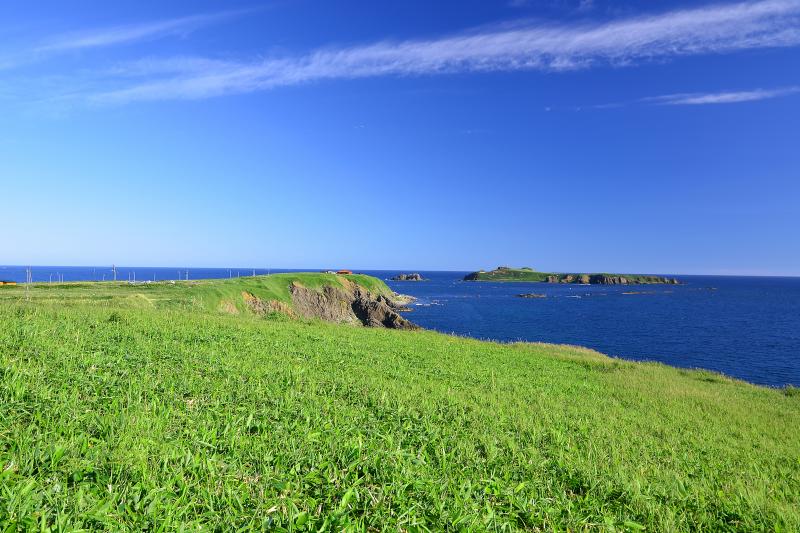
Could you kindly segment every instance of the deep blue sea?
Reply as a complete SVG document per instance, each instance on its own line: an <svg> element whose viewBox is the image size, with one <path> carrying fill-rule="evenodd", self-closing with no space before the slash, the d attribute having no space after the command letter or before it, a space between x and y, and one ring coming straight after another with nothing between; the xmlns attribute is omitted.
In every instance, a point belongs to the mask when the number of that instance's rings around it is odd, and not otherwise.
<svg viewBox="0 0 800 533"><path fill-rule="evenodd" d="M423 327L447 333L503 341L535 341L572 344L593 348L609 355L635 360L653 360L680 367L709 369L752 382L771 386L800 385L800 278L676 276L686 284L678 286L591 286L525 283L462 282L465 272L420 272L429 282L388 282L394 291L417 297L407 317ZM33 281L58 280L71 281L112 279L110 267L33 267ZM117 279L157 280L185 278L187 269L175 268L118 267ZM218 278L253 275L252 268L213 269L189 268L189 279ZM25 282L25 267L0 267L0 278ZM385 279L398 273L394 271L359 271ZM515 297L521 293L547 294L547 298L527 299ZM289 271L284 269L255 269L256 274Z"/></svg>

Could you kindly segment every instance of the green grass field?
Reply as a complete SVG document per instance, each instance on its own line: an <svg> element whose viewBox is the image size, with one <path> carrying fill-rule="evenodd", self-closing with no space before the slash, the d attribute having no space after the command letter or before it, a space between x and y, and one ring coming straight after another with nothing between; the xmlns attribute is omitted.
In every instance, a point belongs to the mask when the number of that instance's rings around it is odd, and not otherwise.
<svg viewBox="0 0 800 533"><path fill-rule="evenodd" d="M244 289L283 297L290 278L259 278L180 285L74 284L32 288L31 302L24 301L24 287L0 289L0 527L1 531L105 529L110 530L407 530L793 531L800 529L800 394L750 385L714 374L618 360L576 347L524 344L501 345L427 332L407 332L221 313L218 304ZM337 283L337 279L308 275L303 284ZM378 291L386 285L366 278Z"/></svg>
<svg viewBox="0 0 800 533"><path fill-rule="evenodd" d="M308 288L318 289L326 285L341 287L345 279L355 282L373 293L389 296L394 294L383 281L373 277L359 274L343 276L323 273L292 273L238 278L131 284L127 282L79 282L54 284L42 283L33 284L29 292L21 285L0 287L0 304L18 302L28 298L34 303L73 307L78 306L139 308L144 309L180 309L189 311L212 312L223 310L245 313L249 311L241 295L245 291L265 301L276 300L286 303L290 302L289 286L294 281Z"/></svg>

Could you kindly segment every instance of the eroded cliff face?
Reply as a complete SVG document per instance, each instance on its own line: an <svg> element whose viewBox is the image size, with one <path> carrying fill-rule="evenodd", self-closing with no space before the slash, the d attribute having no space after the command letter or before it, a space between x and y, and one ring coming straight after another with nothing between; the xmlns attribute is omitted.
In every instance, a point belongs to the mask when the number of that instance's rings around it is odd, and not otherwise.
<svg viewBox="0 0 800 533"><path fill-rule="evenodd" d="M276 300L263 300L248 292L244 291L242 294L243 299L248 308L256 314L263 315L274 313L282 313L293 318L297 316L291 306L283 302Z"/></svg>
<svg viewBox="0 0 800 533"><path fill-rule="evenodd" d="M371 327L384 327L394 329L420 329L416 325L399 315L400 303L393 301L382 295L374 295L360 286L348 280L344 280L344 287L325 286L321 292L307 288L295 282L290 287L290 292L294 309L300 315L307 318L320 318L327 321L342 323L357 323Z"/></svg>
<svg viewBox="0 0 800 533"><path fill-rule="evenodd" d="M276 301L263 301L248 293L243 296L248 307L257 314L268 314L274 312L279 312L293 317L316 318L335 323L342 323L372 327L382 327L394 329L419 329L419 327L398 314L403 302L392 300L382 295L374 295L360 286L348 280L344 280L342 288L329 285L319 290L308 288L294 281L289 288L292 301L291 306L285 303Z"/></svg>

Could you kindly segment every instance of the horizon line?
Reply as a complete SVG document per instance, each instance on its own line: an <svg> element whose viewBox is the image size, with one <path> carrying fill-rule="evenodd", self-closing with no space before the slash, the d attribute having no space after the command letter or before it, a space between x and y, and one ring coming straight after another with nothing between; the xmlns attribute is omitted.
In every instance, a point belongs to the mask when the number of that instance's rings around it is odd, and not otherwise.
<svg viewBox="0 0 800 533"><path fill-rule="evenodd" d="M123 268L128 270L138 268L148 269L205 270L232 270L237 269L241 271L265 270L277 273L288 272L323 272L335 269L331 268L303 268L236 266L215 267L209 266L154 266L136 265L132 266L120 265L48 265L0 264L0 268L12 267L17 268L88 268ZM698 273L637 272L638 275L684 276L733 277L784 278L800 278L800 274L738 274ZM362 268L350 267L354 274L358 274L357 270L380 272L431 272L450 273L475 272L475 269L458 269L454 270L444 269L398 268ZM612 273L610 271L586 269L579 271L593 274ZM554 270L533 270L538 272L567 273L578 272L579 270L564 271ZM633 272L621 272L620 275L633 275ZM268 274L256 274L259 276ZM248 275L243 277L253 277Z"/></svg>

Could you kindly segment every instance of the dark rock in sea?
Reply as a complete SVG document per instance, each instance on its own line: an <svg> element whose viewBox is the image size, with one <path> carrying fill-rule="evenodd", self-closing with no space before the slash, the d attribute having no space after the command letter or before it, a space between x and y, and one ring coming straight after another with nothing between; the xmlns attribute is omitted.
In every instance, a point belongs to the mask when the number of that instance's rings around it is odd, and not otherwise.
<svg viewBox="0 0 800 533"><path fill-rule="evenodd" d="M410 274L400 274L391 278L392 281L424 281L424 278L418 273L412 273Z"/></svg>
<svg viewBox="0 0 800 533"><path fill-rule="evenodd" d="M530 293L522 293L524 294L520 294L516 295L517 297L522 298L546 298L547 296L546 294Z"/></svg>
<svg viewBox="0 0 800 533"><path fill-rule="evenodd" d="M392 301L383 296L373 297L368 292L361 290L356 293L356 298L352 304L353 311L365 326L374 327L382 327L394 329L418 329L420 328L398 314L398 309Z"/></svg>

